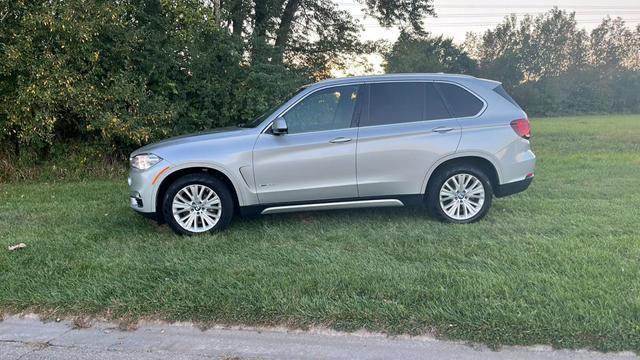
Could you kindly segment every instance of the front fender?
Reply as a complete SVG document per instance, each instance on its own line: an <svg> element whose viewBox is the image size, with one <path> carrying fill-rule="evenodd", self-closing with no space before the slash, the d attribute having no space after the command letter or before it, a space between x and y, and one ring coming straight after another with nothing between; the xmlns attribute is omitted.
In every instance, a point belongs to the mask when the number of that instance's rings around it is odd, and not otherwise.
<svg viewBox="0 0 640 360"><path fill-rule="evenodd" d="M212 162L189 162L185 163L182 163L178 165L172 164L167 170L160 174L154 183L152 195L151 199L152 203L152 208L156 210L158 191L165 180L173 175L177 172L188 169L209 169L219 172L228 178L233 186L238 198L239 206L245 206L251 202L248 198L247 192L243 186L243 180L238 178L241 174L236 174L220 164Z"/></svg>

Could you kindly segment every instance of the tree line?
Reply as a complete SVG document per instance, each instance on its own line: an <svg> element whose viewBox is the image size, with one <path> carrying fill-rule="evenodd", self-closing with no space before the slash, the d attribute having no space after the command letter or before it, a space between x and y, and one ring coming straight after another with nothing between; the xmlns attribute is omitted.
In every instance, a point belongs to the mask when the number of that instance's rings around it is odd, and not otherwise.
<svg viewBox="0 0 640 360"><path fill-rule="evenodd" d="M576 114L640 112L640 24L634 29L627 27L623 19L606 17L597 27L590 32L580 28L575 19L575 14L555 8L535 17L527 16L519 19L514 15L508 16L499 25L480 34L470 33L463 45L458 46L450 39L407 31L403 31L397 40L385 54L385 68L387 72L440 72L463 73L501 81L505 87L530 116L546 116Z"/></svg>
<svg viewBox="0 0 640 360"><path fill-rule="evenodd" d="M169 136L249 121L301 85L328 76L330 69L344 66L349 58L371 50L373 45L359 41L359 22L330 0L32 0L0 0L0 139L3 149L18 154L24 151L37 152L39 157L46 157L52 145L67 141L98 141L108 152L123 153L148 142ZM362 0L362 5L383 27L400 26L423 32L422 19L434 11L430 0Z"/></svg>
<svg viewBox="0 0 640 360"><path fill-rule="evenodd" d="M328 77L334 69L347 69L361 54L384 52L387 72L429 72L442 71L473 74L502 81L530 114L537 115L586 112L639 111L638 49L640 29L630 30L618 19L607 19L589 34L578 28L573 14L555 9L542 16L518 20L513 16L485 34L470 35L464 46L455 45L451 39L430 36L423 19L435 13L432 0L358 0L368 15L376 19L382 27L398 26L403 30L397 42L387 47L360 40L361 23L330 0L0 0L0 152L36 154L35 158L46 158L53 145L74 142L94 143L104 153L125 154L135 147L164 137L250 121L303 84Z"/></svg>

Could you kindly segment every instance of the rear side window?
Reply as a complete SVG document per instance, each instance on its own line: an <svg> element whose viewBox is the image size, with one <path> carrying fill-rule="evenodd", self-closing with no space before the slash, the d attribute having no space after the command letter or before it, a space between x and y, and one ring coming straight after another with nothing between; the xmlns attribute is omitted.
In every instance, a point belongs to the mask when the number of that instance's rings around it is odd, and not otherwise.
<svg viewBox="0 0 640 360"><path fill-rule="evenodd" d="M498 85L497 87L492 90L520 109L520 107L516 102L506 91L503 87L502 85Z"/></svg>
<svg viewBox="0 0 640 360"><path fill-rule="evenodd" d="M482 101L470 92L459 86L447 83L436 83L435 85L444 97L455 117L468 117L477 115L482 109L484 105Z"/></svg>
<svg viewBox="0 0 640 360"><path fill-rule="evenodd" d="M421 121L423 116L425 93L425 88L424 83L400 82L393 83L379 83L370 85L370 96L369 117L364 117L361 121L360 126L368 126Z"/></svg>

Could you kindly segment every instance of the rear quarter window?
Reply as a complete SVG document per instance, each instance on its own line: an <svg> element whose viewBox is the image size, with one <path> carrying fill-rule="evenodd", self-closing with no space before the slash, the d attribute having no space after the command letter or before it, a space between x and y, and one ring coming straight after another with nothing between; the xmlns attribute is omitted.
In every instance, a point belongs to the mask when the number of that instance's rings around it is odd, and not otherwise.
<svg viewBox="0 0 640 360"><path fill-rule="evenodd" d="M517 103L506 91L503 87L502 85L498 85L497 87L492 90L514 105L520 109L522 108L517 104Z"/></svg>
<svg viewBox="0 0 640 360"><path fill-rule="evenodd" d="M447 83L436 83L435 85L443 96L449 107L455 117L469 117L477 115L481 111L484 106L484 104L479 98L460 86Z"/></svg>

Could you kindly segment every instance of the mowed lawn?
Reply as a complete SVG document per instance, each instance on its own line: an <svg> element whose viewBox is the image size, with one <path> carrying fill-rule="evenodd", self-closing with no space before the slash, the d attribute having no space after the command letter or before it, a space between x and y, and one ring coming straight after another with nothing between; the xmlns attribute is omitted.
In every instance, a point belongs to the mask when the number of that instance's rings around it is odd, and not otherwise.
<svg viewBox="0 0 640 360"><path fill-rule="evenodd" d="M533 148L539 159L535 180L528 192L497 200L486 219L473 225L447 225L436 222L419 209L388 209L305 213L236 220L228 231L214 235L182 238L129 210L126 180L15 184L0 184L0 309L10 312L35 311L64 315L95 315L128 320L144 317L229 324L307 326L319 325L344 330L365 329L390 333L429 334L490 344L549 344L564 348L589 347L604 350L640 350L640 115L533 119ZM26 242L27 248L9 253L6 246Z"/></svg>

